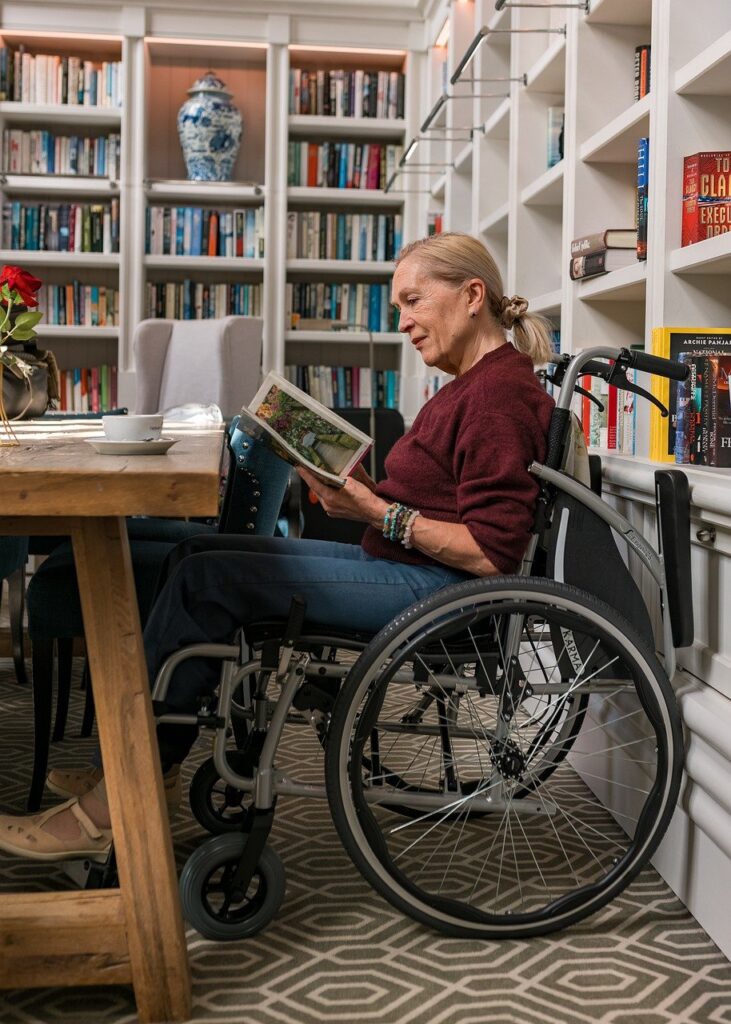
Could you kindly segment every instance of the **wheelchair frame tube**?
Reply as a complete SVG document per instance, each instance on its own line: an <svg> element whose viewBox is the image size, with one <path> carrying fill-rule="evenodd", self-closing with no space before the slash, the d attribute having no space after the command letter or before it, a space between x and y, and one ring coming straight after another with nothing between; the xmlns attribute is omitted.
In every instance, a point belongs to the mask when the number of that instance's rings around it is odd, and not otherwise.
<svg viewBox="0 0 731 1024"><path fill-rule="evenodd" d="M535 462L528 467L531 473L574 498L594 513L624 538L643 563L654 579L660 591L661 597L665 667L668 678L672 680L676 667L676 657L669 614L665 610L667 606L664 560L622 514L610 506L586 486L562 473ZM590 350L595 354L602 350Z"/></svg>

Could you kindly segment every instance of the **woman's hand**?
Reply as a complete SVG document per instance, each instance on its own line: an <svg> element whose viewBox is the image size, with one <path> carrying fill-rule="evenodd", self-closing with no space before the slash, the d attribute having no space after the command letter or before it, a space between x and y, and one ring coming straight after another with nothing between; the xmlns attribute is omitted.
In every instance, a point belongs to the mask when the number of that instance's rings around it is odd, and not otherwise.
<svg viewBox="0 0 731 1024"><path fill-rule="evenodd" d="M359 463L355 468L350 475L351 478L365 485L370 491L375 491L376 483L365 469L362 463Z"/></svg>
<svg viewBox="0 0 731 1024"><path fill-rule="evenodd" d="M305 484L316 496L326 514L333 518L341 518L364 522L380 528L388 503L374 494L367 484L360 482L352 476L347 478L344 486L340 488L330 486L304 468L298 467L296 471Z"/></svg>

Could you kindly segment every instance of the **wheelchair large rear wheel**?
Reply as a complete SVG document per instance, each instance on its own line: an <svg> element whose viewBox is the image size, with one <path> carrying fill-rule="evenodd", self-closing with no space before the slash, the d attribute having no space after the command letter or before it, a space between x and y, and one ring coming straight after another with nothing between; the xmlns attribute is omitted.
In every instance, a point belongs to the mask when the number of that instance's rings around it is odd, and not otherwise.
<svg viewBox="0 0 731 1024"><path fill-rule="evenodd" d="M545 934L581 920L610 901L638 874L659 844L674 810L682 772L682 741L679 716L668 679L650 647L617 612L585 592L552 581L507 577L455 585L412 607L373 639L349 674L334 709L326 752L328 798L339 835L355 864L380 893L403 912L452 936L495 938Z"/></svg>

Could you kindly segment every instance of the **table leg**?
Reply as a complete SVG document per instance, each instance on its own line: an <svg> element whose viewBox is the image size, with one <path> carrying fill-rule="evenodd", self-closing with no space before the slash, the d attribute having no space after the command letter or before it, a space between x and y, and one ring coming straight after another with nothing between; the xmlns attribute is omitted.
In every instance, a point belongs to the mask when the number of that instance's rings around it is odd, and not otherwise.
<svg viewBox="0 0 731 1024"><path fill-rule="evenodd" d="M72 536L102 754L125 918L134 991L141 1021L182 1021L191 1017L191 986L186 945L152 712L125 519L121 518L79 518L75 523Z"/></svg>

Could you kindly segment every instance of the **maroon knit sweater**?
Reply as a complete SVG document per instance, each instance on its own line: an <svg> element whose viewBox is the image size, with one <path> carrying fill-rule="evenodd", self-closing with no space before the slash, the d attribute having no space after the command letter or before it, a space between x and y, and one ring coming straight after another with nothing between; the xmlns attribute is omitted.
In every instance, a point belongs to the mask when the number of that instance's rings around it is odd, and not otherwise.
<svg viewBox="0 0 731 1024"><path fill-rule="evenodd" d="M385 462L386 478L377 485L376 494L389 502L397 501L419 510L428 519L465 524L483 552L501 573L516 571L530 536L539 484L526 470L531 461L545 459L549 424L554 403L536 380L531 360L508 343L484 356L464 374L445 385L419 412L410 431L395 443ZM367 528L361 545L373 557L419 564L440 564L421 552L387 540L373 527Z"/></svg>

